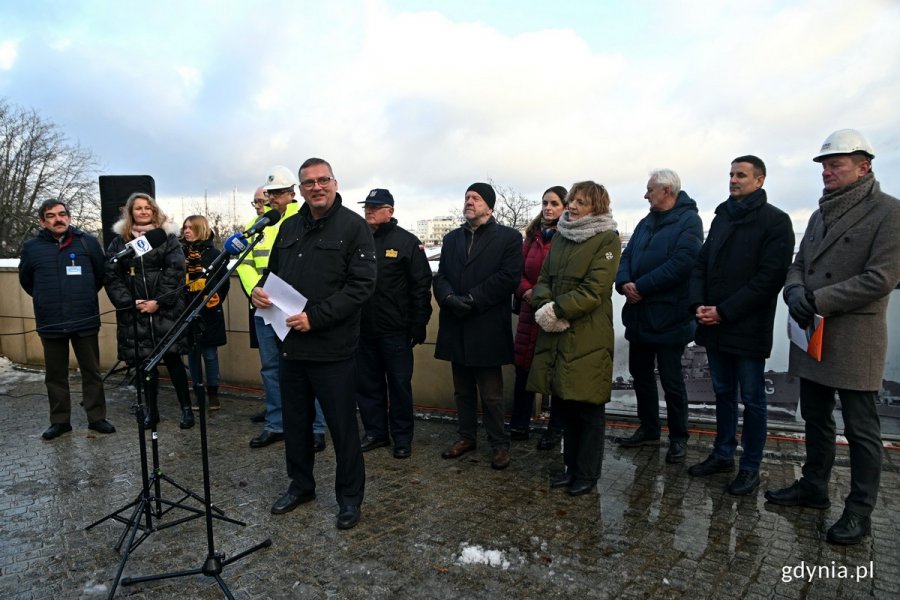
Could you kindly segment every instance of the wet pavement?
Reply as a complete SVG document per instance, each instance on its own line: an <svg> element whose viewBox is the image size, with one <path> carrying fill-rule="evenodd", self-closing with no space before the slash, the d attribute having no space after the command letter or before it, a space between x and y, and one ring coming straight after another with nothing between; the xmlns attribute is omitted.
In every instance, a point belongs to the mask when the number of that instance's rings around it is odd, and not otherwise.
<svg viewBox="0 0 900 600"><path fill-rule="evenodd" d="M269 538L272 545L226 566L220 575L236 598L438 598L833 598L900 597L900 451L888 448L871 538L854 547L836 547L824 542L824 530L839 517L850 480L846 447L840 447L831 487L832 508L823 511L769 506L762 497L765 487L787 485L799 476L803 444L772 431L762 469L763 487L750 497L734 498L724 492L727 474L700 480L687 475L685 465L665 465L665 447L623 451L611 443L612 436L628 434L634 423L610 418L602 477L595 494L574 498L548 487L548 475L562 466L560 453L535 450L535 440L512 443L512 464L506 471L492 471L488 446L483 436L479 449L457 460L442 460L439 453L456 438L453 420L433 414L418 418L412 458L397 461L386 447L365 454L367 478L362 520L354 530L335 529L334 456L330 446L317 456L318 499L284 516L271 516L269 508L287 486L282 442L263 449L249 449L248 442L260 429L248 417L262 408L253 391L224 390L223 409L210 417L209 438L212 499L227 517L247 522L245 527L214 518L214 548L229 558ZM128 387L109 388L109 417L119 432L104 436L88 431L83 411L73 410L73 432L47 443L39 436L48 424L42 373L6 369L0 377L0 598L102 598L108 595L122 556L113 548L127 527L110 519L87 531L84 527L131 502L142 491L137 423L129 412L135 395ZM176 508L165 514L124 565L125 578L200 568L209 552L204 518L164 527L194 513ZM164 382L158 450L163 473L177 483L202 495L199 429L179 430L176 401ZM118 598L220 598L224 595L213 578L195 575L118 587ZM688 464L705 458L712 438L709 431L696 430L689 441ZM161 498L175 502L184 495L163 481ZM183 504L202 507L189 497Z"/></svg>

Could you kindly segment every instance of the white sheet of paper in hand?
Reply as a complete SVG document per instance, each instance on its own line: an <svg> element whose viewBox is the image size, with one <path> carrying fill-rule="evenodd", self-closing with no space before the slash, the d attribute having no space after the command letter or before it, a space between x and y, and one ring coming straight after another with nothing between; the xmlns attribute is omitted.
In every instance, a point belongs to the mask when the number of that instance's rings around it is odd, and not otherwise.
<svg viewBox="0 0 900 600"><path fill-rule="evenodd" d="M283 341L291 329L286 325L286 319L290 316L298 314L304 310L308 299L290 285L273 273L269 273L263 289L268 295L272 303L270 307L262 309L257 309L256 314L262 317L265 323L271 325L279 339Z"/></svg>

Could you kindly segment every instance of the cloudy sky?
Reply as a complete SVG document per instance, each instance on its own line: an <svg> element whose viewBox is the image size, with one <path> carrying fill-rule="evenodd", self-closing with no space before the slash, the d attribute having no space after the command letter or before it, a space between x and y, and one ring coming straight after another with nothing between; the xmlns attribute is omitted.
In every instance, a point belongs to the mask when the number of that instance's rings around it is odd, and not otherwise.
<svg viewBox="0 0 900 600"><path fill-rule="evenodd" d="M809 160L830 131L848 126L862 130L876 149L875 173L887 192L900 196L900 2L815 0L738 2L635 0L630 2L498 0L165 1L0 1L0 98L38 111L98 157L106 174L151 174L160 200L170 212L193 211L206 193L210 208L250 219L249 198L272 164L296 169L306 157L319 156L332 162L345 201L360 201L371 187L389 187L397 199L397 215L403 225L459 207L468 184L488 177L536 200L548 186L593 178L610 188L614 215L627 232L647 210L643 194L648 171L657 167L674 167L708 223L715 206L727 197L728 162L737 155L753 152L767 161L769 200L790 212L799 231L821 194L820 168Z"/></svg>

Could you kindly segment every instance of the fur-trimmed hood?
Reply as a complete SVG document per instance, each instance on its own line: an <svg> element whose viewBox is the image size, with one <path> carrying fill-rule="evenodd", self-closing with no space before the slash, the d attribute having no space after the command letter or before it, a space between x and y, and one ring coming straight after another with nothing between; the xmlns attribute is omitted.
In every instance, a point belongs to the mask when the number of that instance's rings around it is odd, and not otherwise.
<svg viewBox="0 0 900 600"><path fill-rule="evenodd" d="M180 233L180 228L175 223L170 220L167 220L162 227L167 234L171 234L177 237ZM114 223L111 229L115 233L121 236L124 234L125 218L121 218Z"/></svg>

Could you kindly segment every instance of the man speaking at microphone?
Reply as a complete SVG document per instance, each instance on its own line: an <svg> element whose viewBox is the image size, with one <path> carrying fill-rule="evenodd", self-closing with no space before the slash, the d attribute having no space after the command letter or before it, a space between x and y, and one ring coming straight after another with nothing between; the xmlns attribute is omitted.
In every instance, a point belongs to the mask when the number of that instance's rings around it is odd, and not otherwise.
<svg viewBox="0 0 900 600"><path fill-rule="evenodd" d="M336 524L339 529L350 529L358 523L365 482L365 468L360 446L354 395L355 383L355 354L358 343L362 306L374 292L377 273L372 234L365 220L343 205L331 167L323 158L309 158L299 168L301 192L305 203L296 216L283 221L270 255L267 271L278 276L309 299L303 311L287 318L286 323L291 329L281 344L281 387L284 404L285 441L287 472L291 481L287 491L271 508L272 514L282 514L315 499L314 454L311 441L315 399L319 398L331 434L336 456L335 490L339 509ZM268 308L272 303L261 286L252 290L252 302L258 308Z"/></svg>

